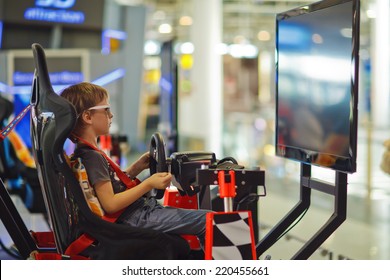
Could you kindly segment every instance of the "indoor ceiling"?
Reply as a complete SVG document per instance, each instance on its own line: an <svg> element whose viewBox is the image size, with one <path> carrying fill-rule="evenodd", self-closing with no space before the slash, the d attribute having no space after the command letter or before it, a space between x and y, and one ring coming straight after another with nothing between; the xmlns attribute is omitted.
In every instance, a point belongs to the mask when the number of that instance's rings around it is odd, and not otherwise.
<svg viewBox="0 0 390 280"><path fill-rule="evenodd" d="M275 38L275 17L277 13L301 6L316 2L312 0L221 0L223 12L223 34L222 39L225 44L237 43L237 40L245 40L250 43L264 47L273 47ZM192 2L198 0L113 0L120 4L135 5L146 5L148 8L148 15L146 39L153 39L163 41L173 38L179 41L184 42L190 40L190 25L183 25L179 23L183 16L190 17L193 21L198 19L192 19ZM361 0L361 32L363 38L369 29L369 21L365 13L369 6L374 0ZM171 24L172 28L171 33L161 34L158 30L159 26L165 23Z"/></svg>

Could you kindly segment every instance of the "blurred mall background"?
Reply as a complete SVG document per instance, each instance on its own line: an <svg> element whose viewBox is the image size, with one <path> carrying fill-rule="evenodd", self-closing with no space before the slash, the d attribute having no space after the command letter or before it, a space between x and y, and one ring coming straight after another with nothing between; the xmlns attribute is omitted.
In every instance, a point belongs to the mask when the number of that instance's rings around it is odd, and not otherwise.
<svg viewBox="0 0 390 280"><path fill-rule="evenodd" d="M283 217L299 199L299 163L275 157L275 14L315 1L278 0L136 0L52 1L26 0L20 1L0 0L0 95L14 102L15 114L28 104L33 66L30 44L38 41L47 51L49 70L58 73L58 81L52 81L57 92L70 83L87 80L103 85L110 91L114 118L111 134L120 144L123 165L148 149L150 137L154 131L161 131L165 136L169 151L206 150L215 152L218 158L232 156L245 166L259 166L266 171L267 196L259 200L260 237ZM383 142L390 137L390 90L389 86L390 68L390 3L386 0L361 0L360 46L360 71L357 172L349 176L347 219L311 258L316 259L390 259L390 177L379 168L384 149ZM267 252L275 259L288 259L333 212L332 200L314 192L312 207L304 218L290 233ZM71 2L85 14L85 23L76 23L80 15L76 12L65 18L76 22L56 22L42 12L48 2L52 6ZM43 227L40 216L21 209L28 225L37 228ZM312 173L322 179L332 180L333 171L315 168ZM18 131L29 146L28 121L18 127ZM7 246L12 243L2 226L1 238ZM170 95L173 91L177 97L173 103ZM23 208L23 203L16 198L19 207Z"/></svg>

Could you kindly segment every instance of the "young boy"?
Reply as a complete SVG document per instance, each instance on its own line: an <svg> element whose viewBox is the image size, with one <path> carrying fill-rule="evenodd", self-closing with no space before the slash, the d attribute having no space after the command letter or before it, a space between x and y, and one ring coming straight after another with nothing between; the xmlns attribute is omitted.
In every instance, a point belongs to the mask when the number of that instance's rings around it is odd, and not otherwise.
<svg viewBox="0 0 390 280"><path fill-rule="evenodd" d="M101 152L91 148L89 144L98 149L97 140L99 136L108 134L113 115L110 109L108 92L103 88L87 82L85 82L68 87L62 91L61 96L73 104L76 109L78 117L73 133L78 140L74 154L81 159L87 171L89 182L93 187L104 211L109 214L125 209L116 222L137 227L151 229L168 233L197 235L203 243L207 210L189 210L162 206L153 198L146 198L145 194L154 188L162 190L170 185L172 175L166 172L156 173L129 189L115 176L115 172ZM141 172L149 167L149 154L145 153L138 160L128 167L125 171L130 178L134 178Z"/></svg>

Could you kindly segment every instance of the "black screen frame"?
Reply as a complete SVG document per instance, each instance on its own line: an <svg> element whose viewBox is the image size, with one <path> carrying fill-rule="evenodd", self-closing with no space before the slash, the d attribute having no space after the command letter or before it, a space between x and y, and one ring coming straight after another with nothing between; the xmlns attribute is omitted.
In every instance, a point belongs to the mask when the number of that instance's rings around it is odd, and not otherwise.
<svg viewBox="0 0 390 280"><path fill-rule="evenodd" d="M275 140L275 152L277 156L294 160L299 162L318 166L332 169L336 171L351 173L356 172L357 148L357 133L358 111L358 92L359 70L360 19L360 0L326 0L293 9L276 15L276 74L276 112L275 131L276 135ZM348 2L352 2L352 36L351 41L352 45L351 62L351 77L350 108L352 117L349 122L349 141L348 156L342 155L331 155L301 147L284 145L279 142L279 90L279 66L278 62L279 58L279 24L283 21L292 17L297 17L301 15L322 11L334 6L340 5ZM320 156L330 156L335 159L331 164L327 163L319 163L315 160Z"/></svg>

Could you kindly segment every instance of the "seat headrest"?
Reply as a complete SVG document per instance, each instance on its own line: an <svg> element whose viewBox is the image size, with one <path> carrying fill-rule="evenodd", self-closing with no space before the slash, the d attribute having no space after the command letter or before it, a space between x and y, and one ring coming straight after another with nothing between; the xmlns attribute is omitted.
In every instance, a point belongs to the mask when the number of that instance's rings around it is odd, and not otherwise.
<svg viewBox="0 0 390 280"><path fill-rule="evenodd" d="M36 43L32 44L32 49L33 53L36 72L39 78L39 86L40 94L47 94L54 91L53 90L50 80L49 73L46 60L46 56L43 48L40 44ZM41 96L42 99L45 96Z"/></svg>

